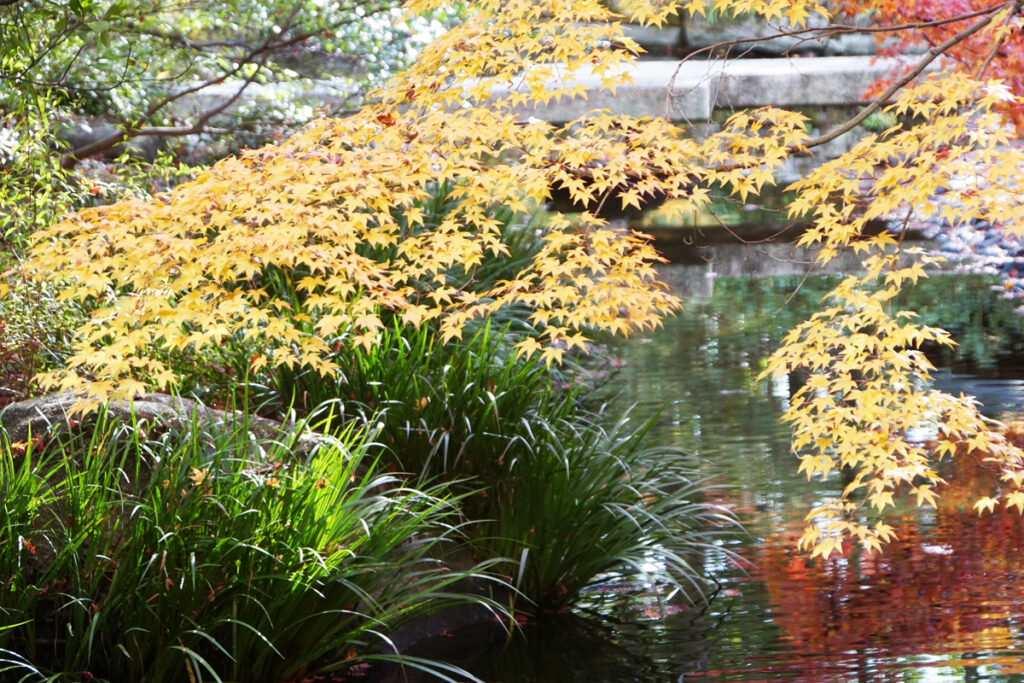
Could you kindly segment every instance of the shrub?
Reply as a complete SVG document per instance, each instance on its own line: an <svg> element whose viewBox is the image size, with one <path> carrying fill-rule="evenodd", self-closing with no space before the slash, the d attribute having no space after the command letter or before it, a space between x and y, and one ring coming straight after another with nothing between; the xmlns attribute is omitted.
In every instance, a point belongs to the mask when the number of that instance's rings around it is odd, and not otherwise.
<svg viewBox="0 0 1024 683"><path fill-rule="evenodd" d="M321 444L305 463L292 456L293 434L284 434L282 442L256 446L242 422L220 430L192 426L142 442L133 426L118 428L102 422L96 430L22 455L6 439L0 465L0 500L4 510L0 533L0 674L52 680L171 681L198 680L283 681L318 672L351 670L373 660L404 658L389 650L388 635L395 627L453 602L470 600L447 589L466 573L448 571L440 560L457 529L452 504L441 487L413 491L395 476L378 474L370 434L353 429ZM412 660L406 663L443 673L444 665Z"/></svg>
<svg viewBox="0 0 1024 683"><path fill-rule="evenodd" d="M31 392L32 379L39 368L40 344L34 340L27 340L22 343L12 342L8 333L6 321L0 318L0 408L29 396Z"/></svg>
<svg viewBox="0 0 1024 683"><path fill-rule="evenodd" d="M0 272L4 272L0 286L0 407L29 396L33 393L33 378L36 373L61 364L70 353L70 340L73 330L83 319L81 307L77 303L61 300L55 284L25 277L17 263L10 267L12 258L7 254L0 254Z"/></svg>
<svg viewBox="0 0 1024 683"><path fill-rule="evenodd" d="M312 421L327 429L352 419L365 420L379 411L382 426L379 440L389 447L400 469L418 474L421 480L482 477L491 482L498 473L494 469L507 445L507 430L543 402L558 400L551 373L536 359L514 359L509 336L486 327L465 341L443 344L429 327L395 326L379 335L377 345L365 350L341 346L336 352L338 366L346 369L331 382L324 382L314 375L303 377L303 395L320 407ZM564 396L571 401L575 391Z"/></svg>

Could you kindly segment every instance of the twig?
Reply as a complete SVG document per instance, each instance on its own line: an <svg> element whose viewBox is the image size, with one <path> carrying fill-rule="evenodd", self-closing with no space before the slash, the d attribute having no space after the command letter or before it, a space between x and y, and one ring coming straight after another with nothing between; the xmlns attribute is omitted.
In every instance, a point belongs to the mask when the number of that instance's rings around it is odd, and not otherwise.
<svg viewBox="0 0 1024 683"><path fill-rule="evenodd" d="M681 60L669 81L667 97L671 98L675 81L683 65L695 55L709 53L736 45L762 42L781 37L791 37L814 33L819 37L852 33L883 33L934 27L981 17L981 19L940 44L929 49L922 60L906 74L902 76L854 117L824 134L799 145L790 145L789 152L802 151L828 143L854 128L880 108L901 88L918 76L936 59L957 44L986 27L1000 11L1009 6L1019 7L1023 0L1008 0L1001 4L952 17L932 21L908 23L876 27L864 27L842 24L832 24L822 27L810 27L779 32L761 37L743 38L720 42L693 52Z"/></svg>
<svg viewBox="0 0 1024 683"><path fill-rule="evenodd" d="M994 59L1000 51L1008 35L1004 32L998 39L985 59L979 67L975 75L975 80L981 80ZM1017 14L1021 8L1022 0L1016 0L1010 14Z"/></svg>
<svg viewBox="0 0 1024 683"><path fill-rule="evenodd" d="M823 135L808 141L801 145L794 145L790 148L795 151L823 145L851 130L880 108L900 89L923 72L928 65L951 48L989 25L998 11L1015 3L1005 2L1000 5L988 8L989 14L980 20L946 40L938 46L930 49L925 53L925 57L912 69L894 82L857 115Z"/></svg>

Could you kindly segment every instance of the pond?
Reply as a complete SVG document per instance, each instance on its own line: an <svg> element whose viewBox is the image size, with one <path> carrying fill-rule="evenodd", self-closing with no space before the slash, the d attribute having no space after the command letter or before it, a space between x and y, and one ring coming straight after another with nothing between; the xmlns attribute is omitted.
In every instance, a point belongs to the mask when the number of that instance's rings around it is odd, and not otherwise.
<svg viewBox="0 0 1024 683"><path fill-rule="evenodd" d="M830 561L812 561L795 549L806 512L817 499L837 493L838 483L806 482L789 450L789 431L778 420L791 391L786 382L758 383L755 377L784 332L809 315L828 286L828 277L716 277L707 298L689 302L684 312L654 333L619 346L622 367L613 380L619 405L636 404L639 416L660 412L656 430L661 440L702 454L706 475L723 486L712 495L742 518L746 532L721 543L740 557L710 553L703 562L720 585L709 605L694 607L646 597L627 603L595 597L588 609L602 614L601 620L574 615L527 627L525 638L516 636L465 665L482 680L521 683L790 680L795 681L907 681L1024 680L1024 518L1006 512L980 517L971 510L972 490L992 483L992 474L964 462L948 474L960 484L946 491L938 509L901 508L891 518L900 538L881 554L852 553ZM924 282L906 304L920 312L925 322L940 323L961 343L956 350L933 355L941 388L980 396L992 416L1009 419L1024 411L1024 367L1014 361L1024 345L1024 329L1012 303L999 298L985 277L938 275ZM701 266L671 266L664 276L693 294L693 280L703 278Z"/></svg>

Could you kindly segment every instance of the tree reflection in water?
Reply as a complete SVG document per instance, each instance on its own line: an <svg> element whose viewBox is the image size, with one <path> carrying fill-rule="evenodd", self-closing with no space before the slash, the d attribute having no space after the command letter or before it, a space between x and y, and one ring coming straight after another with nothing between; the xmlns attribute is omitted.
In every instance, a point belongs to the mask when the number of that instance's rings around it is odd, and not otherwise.
<svg viewBox="0 0 1024 683"><path fill-rule="evenodd" d="M735 675L773 677L785 675L786 680L816 681L828 676L881 681L911 666L923 666L932 658L937 666L962 668L967 676L972 668L985 666L1001 675L1024 672L1024 518L1015 511L998 510L993 514L977 515L969 503L998 484L994 475L975 458L965 457L950 466L949 479L957 483L946 491L932 515L908 514L892 520L901 538L877 554L853 550L827 561L811 560L794 546L802 527L798 522L774 529L762 542L749 545L746 554L751 563L747 580L741 581L739 590L760 582L767 591L770 618L779 633L775 646L733 668L701 672L709 678L726 680Z"/></svg>

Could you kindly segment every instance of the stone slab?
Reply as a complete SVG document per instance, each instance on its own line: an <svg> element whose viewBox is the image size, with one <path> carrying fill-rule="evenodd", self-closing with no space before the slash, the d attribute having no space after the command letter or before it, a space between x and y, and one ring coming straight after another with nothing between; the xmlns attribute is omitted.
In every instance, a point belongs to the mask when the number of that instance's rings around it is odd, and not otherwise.
<svg viewBox="0 0 1024 683"><path fill-rule="evenodd" d="M627 69L633 84L618 88L616 92L591 90L587 98L567 99L523 110L523 114L558 123L570 121L593 109L607 109L613 113L640 116L661 116L677 121L702 121L710 119L714 110L730 110L771 105L790 108L799 107L854 106L863 103L861 95L875 79L897 72L907 62L898 59L861 56L836 56L723 61L719 60L643 60ZM569 84L578 82L593 88L599 81L590 74L574 74L565 75L558 83Z"/></svg>
<svg viewBox="0 0 1024 683"><path fill-rule="evenodd" d="M600 79L588 73L565 73L548 81L552 88L570 88L579 83L589 89L586 97L565 98L542 105L518 108L518 112L523 118L531 116L557 123L564 123L578 118L591 111L604 109L616 114L643 117L661 116L676 120L703 120L708 118L712 109L712 86L717 82L714 72L702 67L673 60L650 60L636 65L626 70L633 83L618 87L615 91L597 89ZM511 91L504 89L494 89L494 98L499 99Z"/></svg>
<svg viewBox="0 0 1024 683"><path fill-rule="evenodd" d="M879 78L896 73L912 61L889 58L883 59L859 56L836 56L780 59L740 60L725 63L719 75L719 87L716 108L741 108L761 106L769 103L784 107L854 105L863 102L862 95L869 85Z"/></svg>
<svg viewBox="0 0 1024 683"><path fill-rule="evenodd" d="M884 75L897 72L904 60L863 56L831 56L725 60L643 60L627 68L633 84L621 87L615 92L591 90L587 98L577 97L522 110L521 114L560 123L574 120L594 109L607 109L613 113L637 116L663 116L675 121L704 121L710 119L714 111L773 105L784 107L855 106L862 102L861 95L872 82ZM352 94L347 82L339 79L270 86L250 86L239 100L243 102L292 100L317 106L342 104ZM178 105L179 112L201 110L226 99L237 84L228 82L202 92ZM591 88L598 86L598 79L591 74L569 73L552 80L552 84L580 83ZM509 90L495 90L495 97L500 97Z"/></svg>

